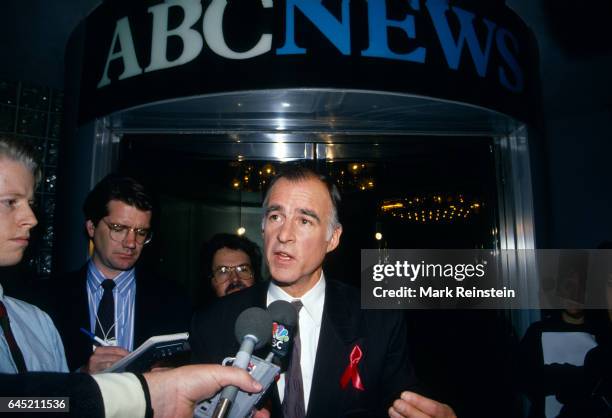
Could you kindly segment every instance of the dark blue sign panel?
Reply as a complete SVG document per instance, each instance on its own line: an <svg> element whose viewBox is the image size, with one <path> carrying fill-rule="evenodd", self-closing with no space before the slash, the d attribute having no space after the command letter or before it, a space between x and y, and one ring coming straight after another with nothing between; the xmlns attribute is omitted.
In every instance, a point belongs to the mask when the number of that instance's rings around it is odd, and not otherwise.
<svg viewBox="0 0 612 418"><path fill-rule="evenodd" d="M517 16L500 2L477 2L441 0L210 0L168 0L164 1L106 1L87 18L81 85L80 122L134 106L167 99L213 93L247 90L295 88L327 88L382 91L413 94L472 104L501 112L527 122L533 117L537 87L537 54L532 33Z"/></svg>

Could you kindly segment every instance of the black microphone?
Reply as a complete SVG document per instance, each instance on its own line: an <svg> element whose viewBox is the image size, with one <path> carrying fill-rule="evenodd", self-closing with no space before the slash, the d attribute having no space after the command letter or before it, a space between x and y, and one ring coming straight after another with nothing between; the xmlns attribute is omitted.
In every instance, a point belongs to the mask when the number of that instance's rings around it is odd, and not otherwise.
<svg viewBox="0 0 612 418"><path fill-rule="evenodd" d="M253 350L258 349L269 343L271 338L272 320L270 314L264 309L257 307L252 307L243 311L238 317L235 324L235 335L241 345L233 363L233 367L237 367L241 369L246 370L249 364ZM227 386L222 390L219 401L213 415L214 418L221 418L226 416L234 401L239 389L235 386Z"/></svg>
<svg viewBox="0 0 612 418"><path fill-rule="evenodd" d="M298 314L295 308L288 301L277 300L269 305L267 308L272 320L272 353L276 364L281 367L281 372L286 371L290 358L298 324ZM271 360L269 355L267 360Z"/></svg>

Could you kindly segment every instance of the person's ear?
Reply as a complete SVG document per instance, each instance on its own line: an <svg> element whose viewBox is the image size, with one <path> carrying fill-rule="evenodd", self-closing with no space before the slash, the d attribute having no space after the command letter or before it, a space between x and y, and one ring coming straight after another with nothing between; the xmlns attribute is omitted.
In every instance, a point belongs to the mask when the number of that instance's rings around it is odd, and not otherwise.
<svg viewBox="0 0 612 418"><path fill-rule="evenodd" d="M91 220L87 220L86 223L86 227L87 233L90 239L93 239L94 235L95 227L92 221Z"/></svg>
<svg viewBox="0 0 612 418"><path fill-rule="evenodd" d="M339 226L335 227L331 237L329 241L328 240L327 250L326 252L328 253L332 251L338 246L340 241L340 237L343 231L342 227L340 224Z"/></svg>

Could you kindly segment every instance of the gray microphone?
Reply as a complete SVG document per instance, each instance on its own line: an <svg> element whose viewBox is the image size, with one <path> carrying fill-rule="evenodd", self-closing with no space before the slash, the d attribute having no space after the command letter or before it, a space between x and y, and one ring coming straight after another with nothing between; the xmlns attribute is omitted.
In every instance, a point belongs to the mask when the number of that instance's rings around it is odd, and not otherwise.
<svg viewBox="0 0 612 418"><path fill-rule="evenodd" d="M232 366L245 370L248 368L251 357L253 351L262 347L269 343L271 338L272 322L270 314L264 309L257 307L252 307L243 311L238 317L235 324L235 335L238 341L241 344ZM221 392L219 402L213 414L213 418L222 418L227 415L235 399L239 389L235 386L227 386Z"/></svg>

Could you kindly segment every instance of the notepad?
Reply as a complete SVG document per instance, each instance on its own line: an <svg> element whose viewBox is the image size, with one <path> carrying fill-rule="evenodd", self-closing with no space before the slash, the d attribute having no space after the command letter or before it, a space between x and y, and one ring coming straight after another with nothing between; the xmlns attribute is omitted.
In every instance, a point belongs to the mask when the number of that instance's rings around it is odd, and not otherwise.
<svg viewBox="0 0 612 418"><path fill-rule="evenodd" d="M187 332L174 334L155 336L151 337L136 349L110 367L104 370L104 372L128 372L141 373L150 370L152 366L157 363L164 362L190 350L188 339L189 335Z"/></svg>

